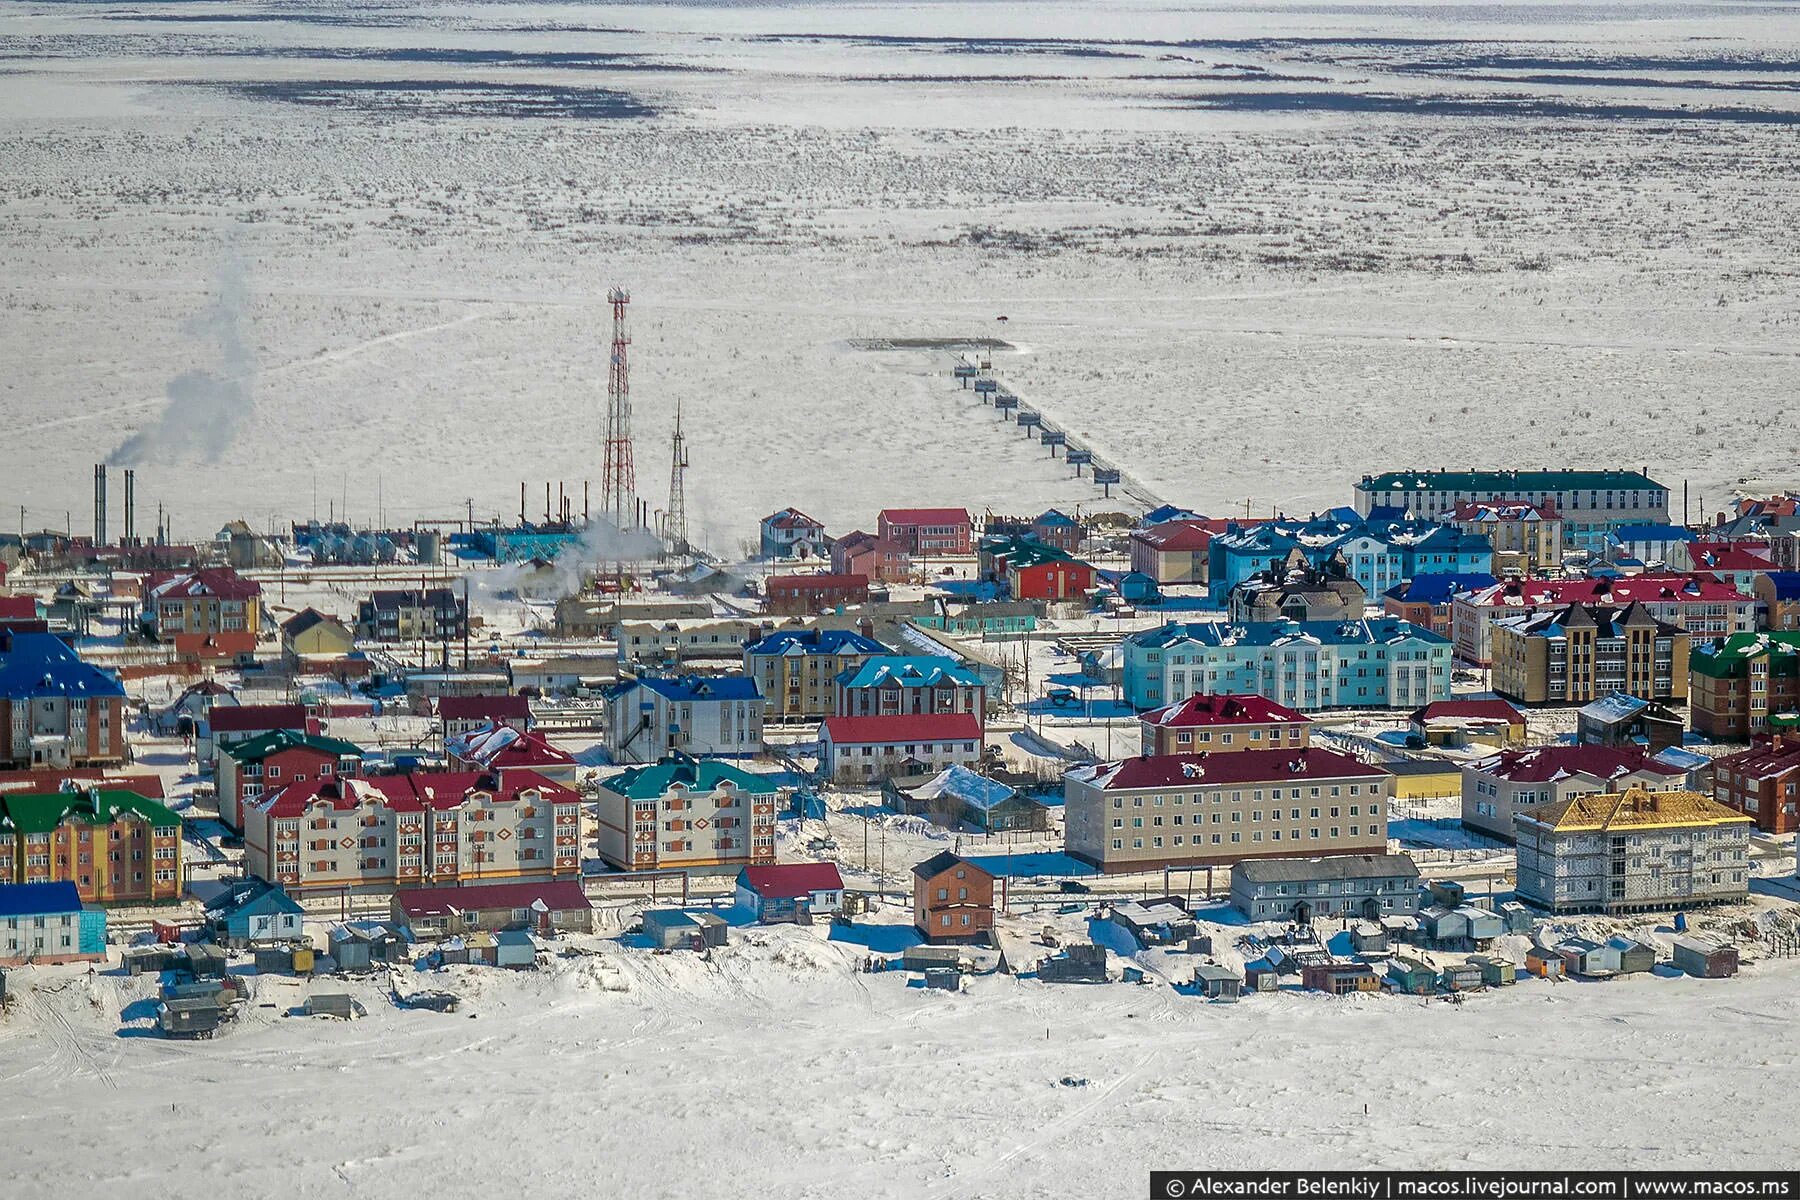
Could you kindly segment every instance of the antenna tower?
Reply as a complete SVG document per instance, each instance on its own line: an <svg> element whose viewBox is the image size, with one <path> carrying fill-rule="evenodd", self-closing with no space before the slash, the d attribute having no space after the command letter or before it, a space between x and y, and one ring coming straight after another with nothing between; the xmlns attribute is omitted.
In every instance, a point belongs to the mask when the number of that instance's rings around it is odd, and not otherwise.
<svg viewBox="0 0 1800 1200"><path fill-rule="evenodd" d="M679 399L672 442L672 456L668 505L665 517L665 539L670 554L685 555L689 550L685 504L685 475L688 463L684 434L682 428L682 406Z"/></svg>
<svg viewBox="0 0 1800 1200"><path fill-rule="evenodd" d="M613 316L613 335L610 354L605 451L602 486L602 515L622 531L637 527L637 512L632 438L630 427L631 410L627 350L629 342L625 322L630 293L616 285L607 293Z"/></svg>

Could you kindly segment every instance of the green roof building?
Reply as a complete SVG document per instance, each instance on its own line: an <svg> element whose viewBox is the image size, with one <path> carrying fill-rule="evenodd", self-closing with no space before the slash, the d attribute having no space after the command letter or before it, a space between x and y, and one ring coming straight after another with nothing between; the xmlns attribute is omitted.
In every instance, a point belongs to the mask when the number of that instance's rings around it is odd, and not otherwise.
<svg viewBox="0 0 1800 1200"><path fill-rule="evenodd" d="M1501 500L1520 500L1556 508L1563 519L1565 537L1578 547L1599 540L1594 536L1618 525L1668 523L1668 489L1641 471L1613 469L1543 470L1402 470L1366 475L1355 486L1355 508L1365 518L1375 509L1400 508L1424 519L1442 519L1461 504Z"/></svg>
<svg viewBox="0 0 1800 1200"><path fill-rule="evenodd" d="M1689 701L1693 730L1713 738L1744 741L1780 728L1794 728L1800 708L1800 632L1752 632L1692 644L1689 661L1690 678Z"/></svg>
<svg viewBox="0 0 1800 1200"><path fill-rule="evenodd" d="M676 754L657 763L631 768L600 783L595 806L599 829L595 845L601 857L614 866L632 871L731 868L775 862L774 835L780 787L771 777L747 771L725 762Z"/></svg>
<svg viewBox="0 0 1800 1200"><path fill-rule="evenodd" d="M181 817L162 803L126 789L92 787L40 793L26 792L0 793L0 882L27 883L73 882L84 903L137 903L176 899L180 888Z"/></svg>

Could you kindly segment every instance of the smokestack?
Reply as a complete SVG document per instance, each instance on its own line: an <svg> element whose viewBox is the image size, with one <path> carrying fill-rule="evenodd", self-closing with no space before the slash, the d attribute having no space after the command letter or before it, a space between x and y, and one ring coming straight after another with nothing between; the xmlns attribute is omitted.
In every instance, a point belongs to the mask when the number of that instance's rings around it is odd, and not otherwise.
<svg viewBox="0 0 1800 1200"><path fill-rule="evenodd" d="M545 497L544 520L546 524L550 522L551 518L551 485L549 481L545 481Z"/></svg>
<svg viewBox="0 0 1800 1200"><path fill-rule="evenodd" d="M520 489L520 498L519 521L522 526L526 521L526 483L521 480Z"/></svg>
<svg viewBox="0 0 1800 1200"><path fill-rule="evenodd" d="M94 465L94 510L93 541L96 548L107 544L106 530L107 488L107 468L105 463Z"/></svg>
<svg viewBox="0 0 1800 1200"><path fill-rule="evenodd" d="M124 472L125 491L123 537L122 541L127 544L135 544L135 468L126 468Z"/></svg>

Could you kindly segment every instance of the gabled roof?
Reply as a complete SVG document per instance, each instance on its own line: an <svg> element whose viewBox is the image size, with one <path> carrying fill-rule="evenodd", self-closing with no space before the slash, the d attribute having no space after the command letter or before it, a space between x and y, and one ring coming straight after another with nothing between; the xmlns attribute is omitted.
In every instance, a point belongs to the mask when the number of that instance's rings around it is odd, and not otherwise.
<svg viewBox="0 0 1800 1200"><path fill-rule="evenodd" d="M44 632L0 633L0 698L19 699L42 697L99 698L123 697L126 691L116 676L84 661L58 637Z"/></svg>
<svg viewBox="0 0 1800 1200"><path fill-rule="evenodd" d="M774 632L744 648L746 655L762 656L863 654L868 655L885 655L891 653L887 646L854 630L809 628Z"/></svg>
<svg viewBox="0 0 1800 1200"><path fill-rule="evenodd" d="M1434 701L1413 711L1408 718L1412 723L1422 723L1434 720L1499 720L1511 724L1524 725L1525 717L1514 706L1502 699L1449 699Z"/></svg>
<svg viewBox="0 0 1800 1200"><path fill-rule="evenodd" d="M778 792L777 785L766 775L746 771L725 761L675 756L656 763L629 769L603 782L602 786L612 792L634 799L655 799L677 787L705 795L726 784L747 794L769 795Z"/></svg>
<svg viewBox="0 0 1800 1200"><path fill-rule="evenodd" d="M1251 723L1279 723L1310 724L1310 718L1296 710L1254 694L1226 694L1204 695L1197 694L1177 703L1149 711L1138 717L1142 724L1174 728L1194 728Z"/></svg>
<svg viewBox="0 0 1800 1200"><path fill-rule="evenodd" d="M307 716L304 706L297 704L215 705L209 709L207 718L208 726L214 733L229 732L290 730L304 733L307 728Z"/></svg>
<svg viewBox="0 0 1800 1200"><path fill-rule="evenodd" d="M1418 868L1410 856L1402 854L1342 855L1317 858L1263 858L1242 860L1232 865L1232 876L1256 884L1395 878L1414 879L1421 877Z"/></svg>
<svg viewBox="0 0 1800 1200"><path fill-rule="evenodd" d="M1604 832L1623 829L1688 828L1751 824L1752 818L1693 791L1650 791L1635 785L1622 793L1594 794L1533 806L1515 814L1519 819L1550 827L1559 833Z"/></svg>
<svg viewBox="0 0 1800 1200"><path fill-rule="evenodd" d="M1712 760L1715 770L1762 780L1785 775L1800 770L1800 742L1778 738L1772 738L1747 750Z"/></svg>
<svg viewBox="0 0 1800 1200"><path fill-rule="evenodd" d="M482 884L453 887L407 889L396 892L395 897L405 915L411 919L441 917L475 911L533 909L541 904L541 911L575 911L591 909L592 905L578 882L572 881L529 883Z"/></svg>
<svg viewBox="0 0 1800 1200"><path fill-rule="evenodd" d="M1201 520L1175 519L1132 531L1132 540L1142 543L1157 551L1188 552L1202 552L1207 549L1214 535Z"/></svg>
<svg viewBox="0 0 1800 1200"><path fill-rule="evenodd" d="M32 595L0 595L0 619L11 620L26 620L35 619L38 615L38 600Z"/></svg>
<svg viewBox="0 0 1800 1200"><path fill-rule="evenodd" d="M712 676L687 675L678 677L644 674L633 680L622 681L612 689L609 696L626 695L640 686L671 702L690 703L761 700L761 695L754 680L747 675L739 674Z"/></svg>
<svg viewBox="0 0 1800 1200"><path fill-rule="evenodd" d="M1447 604L1457 595L1494 587L1499 581L1489 573L1422 573L1388 590L1384 595L1404 603Z"/></svg>
<svg viewBox="0 0 1800 1200"><path fill-rule="evenodd" d="M254 913L278 912L292 914L304 911L282 888L261 879L252 877L226 886L205 903L204 908L207 917L212 920L226 919L247 909Z"/></svg>
<svg viewBox="0 0 1800 1200"><path fill-rule="evenodd" d="M1785 601L1800 599L1800 572L1788 571L1772 571L1766 573L1774 598Z"/></svg>
<svg viewBox="0 0 1800 1200"><path fill-rule="evenodd" d="M67 881L18 884L0 884L0 917L19 917L82 912L83 904L75 883Z"/></svg>
<svg viewBox="0 0 1800 1200"><path fill-rule="evenodd" d="M1467 597L1467 602L1478 607L1557 607L1576 603L1687 602L1715 602L1746 601L1750 599L1731 584L1704 573L1686 574L1663 574L1609 578L1559 579L1530 579L1502 582Z"/></svg>
<svg viewBox="0 0 1800 1200"><path fill-rule="evenodd" d="M978 810L988 811L1018 795L1016 789L998 781L986 778L961 765L952 765L925 783L910 790L909 794L916 799L925 800L948 796Z"/></svg>
<svg viewBox="0 0 1800 1200"><path fill-rule="evenodd" d="M837 865L830 863L797 863L744 867L737 878L739 886L746 887L763 899L802 899L816 892L842 891L844 886Z"/></svg>
<svg viewBox="0 0 1800 1200"><path fill-rule="evenodd" d="M860 573L832 574L825 573L780 575L772 576L765 582L765 592L770 595L819 591L852 590L867 589L869 582L868 576Z"/></svg>
<svg viewBox="0 0 1800 1200"><path fill-rule="evenodd" d="M308 607L281 624L282 633L290 637L297 637L319 625L330 624L348 634L348 628L335 617L322 613L313 608Z"/></svg>
<svg viewBox="0 0 1800 1200"><path fill-rule="evenodd" d="M146 601L172 600L207 597L235 600L249 600L261 596L260 584L241 576L231 568L219 567L183 572L153 572L144 579L143 590Z"/></svg>
<svg viewBox="0 0 1800 1200"><path fill-rule="evenodd" d="M552 745L539 734L520 731L510 725L493 724L450 738L445 749L453 758L490 770L567 766L576 762L572 755Z"/></svg>
<svg viewBox="0 0 1800 1200"><path fill-rule="evenodd" d="M1387 777L1387 771L1335 751L1316 746L1304 748L1246 750L1216 754L1149 755L1076 767L1065 777L1093 785L1104 791L1268 783L1328 779L1374 779Z"/></svg>
<svg viewBox="0 0 1800 1200"><path fill-rule="evenodd" d="M855 689L896 685L902 687L981 686L980 677L947 655L904 656L883 654L872 658L838 676L837 683L844 688Z"/></svg>
<svg viewBox="0 0 1800 1200"><path fill-rule="evenodd" d="M151 800L162 801L166 798L165 782L161 774L120 769L77 768L41 769L0 772L0 792L59 792L88 787L131 792Z"/></svg>
<svg viewBox="0 0 1800 1200"><path fill-rule="evenodd" d="M1507 630L1524 636L1561 637L1570 629L1594 629L1596 637L1603 639L1623 637L1626 629L1634 627L1651 627L1657 637L1690 637L1684 629L1653 617L1642 602L1635 601L1623 606L1572 604L1552 612L1520 614L1495 620L1493 628Z"/></svg>
<svg viewBox="0 0 1800 1200"><path fill-rule="evenodd" d="M1509 750L1480 760L1470 768L1480 774L1517 783L1541 783L1558 781L1579 774L1603 780L1616 779L1628 774L1647 773L1669 777L1681 777L1685 772L1654 760L1638 747L1583 745L1548 745L1521 750Z"/></svg>
<svg viewBox="0 0 1800 1200"><path fill-rule="evenodd" d="M1650 701L1622 692L1615 692L1589 703L1578 710L1578 717L1609 723L1615 723L1632 719L1650 707Z"/></svg>
<svg viewBox="0 0 1800 1200"><path fill-rule="evenodd" d="M968 713L908 714L858 717L836 716L826 718L821 732L833 745L923 743L950 741L981 741L983 737L981 724L975 715Z"/></svg>
<svg viewBox="0 0 1800 1200"><path fill-rule="evenodd" d="M279 729L253 737L244 741L220 747L220 753L240 763L260 762L268 756L283 750L298 747L310 748L338 758L361 758L364 750L353 743L339 739L300 732L290 729ZM215 708L215 712L226 711Z"/></svg>
<svg viewBox="0 0 1800 1200"><path fill-rule="evenodd" d="M824 529L823 524L793 507L789 507L764 517L761 523L772 528L789 528Z"/></svg>
<svg viewBox="0 0 1800 1200"><path fill-rule="evenodd" d="M1696 570L1711 571L1768 571L1773 568L1772 551L1768 543L1722 542L1708 542L1694 541L1686 547L1689 560Z"/></svg>
<svg viewBox="0 0 1800 1200"><path fill-rule="evenodd" d="M501 801L515 801L527 792L536 792L548 804L570 804L578 801L578 794L530 770L516 770L500 776L485 772L419 772L361 778L325 778L292 783L256 798L247 806L275 818L300 817L316 803L325 802L335 811L352 811L366 803L400 812L443 811L461 806L473 793L484 792Z"/></svg>
<svg viewBox="0 0 1800 1200"><path fill-rule="evenodd" d="M1509 491L1547 492L1567 490L1667 490L1643 473L1634 471L1569 469L1565 470L1488 470L1392 471L1366 476L1356 486L1358 491L1374 493L1399 493L1429 490L1460 491L1485 494L1497 494Z"/></svg>
<svg viewBox="0 0 1800 1200"><path fill-rule="evenodd" d="M134 792L118 789L91 787L44 793L0 792L0 827L9 827L23 834L48 833L67 821L96 826L108 825L120 819L136 817L156 828L180 828L181 818L164 805Z"/></svg>
<svg viewBox="0 0 1800 1200"><path fill-rule="evenodd" d="M1553 504L1541 504L1523 500L1496 500L1476 502L1466 501L1459 504L1449 515L1448 520L1455 522L1483 523L1498 522L1539 522L1560 520L1561 516Z"/></svg>
<svg viewBox="0 0 1800 1200"><path fill-rule="evenodd" d="M971 861L951 851L942 851L915 865L912 872L916 879L929 880L946 871L958 867L975 872L988 879L993 879L992 874Z"/></svg>
<svg viewBox="0 0 1800 1200"><path fill-rule="evenodd" d="M1357 620L1304 622L1282 620L1233 624L1226 622L1173 623L1127 636L1125 642L1142 648L1161 649L1186 641L1213 646L1242 646L1253 647L1283 645L1297 641L1309 641L1325 645L1392 644L1406 639L1432 645L1449 646L1448 638L1392 616Z"/></svg>

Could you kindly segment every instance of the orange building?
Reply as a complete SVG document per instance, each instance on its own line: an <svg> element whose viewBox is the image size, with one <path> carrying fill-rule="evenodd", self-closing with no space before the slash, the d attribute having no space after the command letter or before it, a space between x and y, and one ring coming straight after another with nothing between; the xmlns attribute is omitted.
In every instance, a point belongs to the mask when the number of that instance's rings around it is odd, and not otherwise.
<svg viewBox="0 0 1800 1200"><path fill-rule="evenodd" d="M944 851L918 864L913 871L913 900L914 926L927 941L940 943L975 940L994 925L994 877L973 863L949 851Z"/></svg>
<svg viewBox="0 0 1800 1200"><path fill-rule="evenodd" d="M145 903L177 899L181 888L181 820L164 805L129 790L94 787L53 792L0 792L0 878L15 883L73 882L84 903L108 904Z"/></svg>

